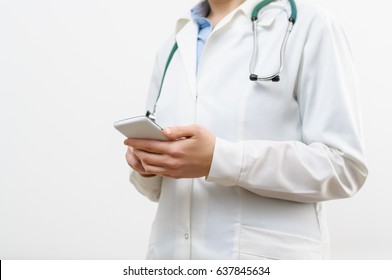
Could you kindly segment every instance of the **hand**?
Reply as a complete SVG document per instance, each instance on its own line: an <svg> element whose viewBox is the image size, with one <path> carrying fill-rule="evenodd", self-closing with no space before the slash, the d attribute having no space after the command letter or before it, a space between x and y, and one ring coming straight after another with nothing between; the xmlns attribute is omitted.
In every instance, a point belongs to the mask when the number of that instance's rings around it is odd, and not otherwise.
<svg viewBox="0 0 392 280"><path fill-rule="evenodd" d="M126 159L129 166L130 166L142 176L145 177L151 177L156 175L154 174L148 174L145 170L139 158L135 155L134 150L132 147L128 147L126 154Z"/></svg>
<svg viewBox="0 0 392 280"><path fill-rule="evenodd" d="M170 141L162 141L139 139L128 139L124 141L124 144L132 148L133 154L128 162L132 167L135 166L137 171L145 175L151 175L155 174L173 178L197 178L209 175L215 144L215 136L206 129L197 125L191 125L189 126L183 126L167 128L163 129L163 133Z"/></svg>

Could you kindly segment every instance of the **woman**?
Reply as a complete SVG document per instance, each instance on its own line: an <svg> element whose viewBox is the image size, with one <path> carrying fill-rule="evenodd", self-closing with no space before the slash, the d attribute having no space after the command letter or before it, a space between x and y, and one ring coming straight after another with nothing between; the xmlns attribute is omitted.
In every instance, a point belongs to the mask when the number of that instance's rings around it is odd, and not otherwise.
<svg viewBox="0 0 392 280"><path fill-rule="evenodd" d="M323 201L350 197L360 189L367 176L356 97L356 88L350 51L341 28L327 12L302 1L296 1L298 14L284 53L284 67L277 82L249 81L249 68L264 77L279 67L279 55L289 16L293 14L293 8L287 0L275 1L259 12L256 62L250 66L253 44L251 13L260 0L207 0L196 5L188 16L178 20L174 36L162 48L157 57L147 107L151 111L156 102L167 60L175 42L178 46L167 69L156 109L156 122L165 128L163 132L170 141L127 139L124 143L129 146L126 156L128 164L133 168L131 181L141 193L159 204L151 235L147 258L152 259L322 259L328 257L328 235Z"/></svg>

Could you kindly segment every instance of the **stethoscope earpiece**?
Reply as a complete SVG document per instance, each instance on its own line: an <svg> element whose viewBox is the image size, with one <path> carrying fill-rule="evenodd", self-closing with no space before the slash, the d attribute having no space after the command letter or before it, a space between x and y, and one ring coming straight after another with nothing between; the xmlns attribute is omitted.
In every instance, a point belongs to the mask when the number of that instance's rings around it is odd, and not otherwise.
<svg viewBox="0 0 392 280"><path fill-rule="evenodd" d="M257 81L259 80L257 75L255 74L250 74L249 79L252 81ZM270 79L269 80L273 82L279 82L280 80L280 76L278 75Z"/></svg>

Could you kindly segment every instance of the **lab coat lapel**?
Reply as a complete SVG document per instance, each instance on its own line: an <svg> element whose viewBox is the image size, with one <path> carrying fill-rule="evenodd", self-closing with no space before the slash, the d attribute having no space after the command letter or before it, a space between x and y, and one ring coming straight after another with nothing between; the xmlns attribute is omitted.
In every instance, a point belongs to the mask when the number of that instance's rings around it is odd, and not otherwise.
<svg viewBox="0 0 392 280"><path fill-rule="evenodd" d="M185 68L186 74L190 87L192 94L196 97L196 65L197 43L196 45L197 40L198 28L194 22L190 21L176 34L176 40L178 45L178 49Z"/></svg>

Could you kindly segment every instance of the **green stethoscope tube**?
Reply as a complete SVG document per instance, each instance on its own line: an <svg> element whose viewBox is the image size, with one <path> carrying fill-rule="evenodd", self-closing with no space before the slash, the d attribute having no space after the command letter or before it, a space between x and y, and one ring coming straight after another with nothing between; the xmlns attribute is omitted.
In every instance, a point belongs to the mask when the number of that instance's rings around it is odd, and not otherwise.
<svg viewBox="0 0 392 280"><path fill-rule="evenodd" d="M252 12L252 21L254 21L258 19L258 15L260 10L275 0L265 0L256 5ZM297 8L294 0L289 0L291 8L291 15L289 21L291 21L295 23L297 16Z"/></svg>

